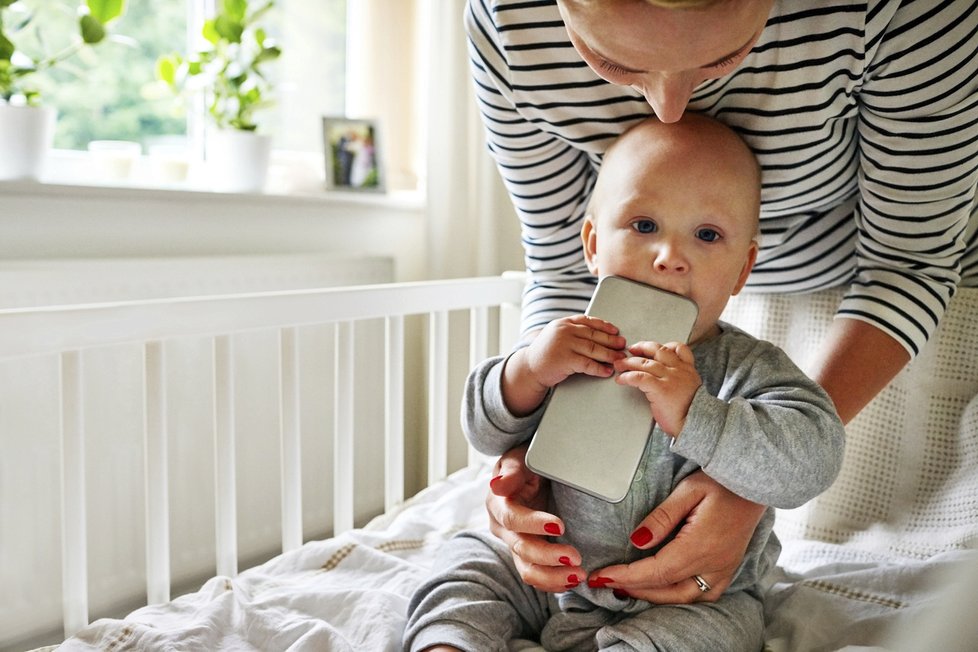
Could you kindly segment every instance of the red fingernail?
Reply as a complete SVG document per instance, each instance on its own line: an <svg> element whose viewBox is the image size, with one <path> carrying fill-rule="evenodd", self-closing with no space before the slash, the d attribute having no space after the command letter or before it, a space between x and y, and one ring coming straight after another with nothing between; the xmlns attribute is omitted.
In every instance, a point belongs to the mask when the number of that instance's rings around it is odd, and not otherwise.
<svg viewBox="0 0 978 652"><path fill-rule="evenodd" d="M577 586L580 582L580 581L576 574L572 574L567 577L568 587Z"/></svg>
<svg viewBox="0 0 978 652"><path fill-rule="evenodd" d="M614 582L614 580L609 578L603 577L596 577L598 578L588 579L588 586L592 588L605 588L607 584Z"/></svg>
<svg viewBox="0 0 978 652"><path fill-rule="evenodd" d="M626 600L631 597L627 591L623 589L617 588L613 589L613 593L614 597L622 600Z"/></svg>
<svg viewBox="0 0 978 652"><path fill-rule="evenodd" d="M647 527L643 526L633 532L630 538L633 544L638 547L644 546L651 542L653 538L652 532Z"/></svg>
<svg viewBox="0 0 978 652"><path fill-rule="evenodd" d="M573 565L569 557L565 556L561 556L558 561L563 565L567 566L571 566Z"/></svg>
<svg viewBox="0 0 978 652"><path fill-rule="evenodd" d="M560 535L560 528L559 524L555 523L548 523L544 525L544 529L548 534L555 535Z"/></svg>

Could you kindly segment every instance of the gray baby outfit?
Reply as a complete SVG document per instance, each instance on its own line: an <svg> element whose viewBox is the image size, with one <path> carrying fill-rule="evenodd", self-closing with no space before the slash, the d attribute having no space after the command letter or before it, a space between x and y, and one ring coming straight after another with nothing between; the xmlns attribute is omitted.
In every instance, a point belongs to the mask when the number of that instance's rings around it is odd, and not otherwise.
<svg viewBox="0 0 978 652"><path fill-rule="evenodd" d="M508 641L517 637L538 640L547 651L567 650L756 651L762 647L763 621L759 581L776 560L781 547L772 531L775 507L797 507L828 488L840 470L845 432L828 395L798 369L782 350L721 322L721 334L691 347L702 382L675 443L656 426L627 496L621 503L611 504L559 483L551 483L551 509L564 520L566 532L559 540L574 546L583 556L582 566L590 571L614 564L629 563L656 552L638 550L630 543L630 534L684 477L700 469L743 498L769 506L756 530L733 583L716 602L685 605L657 605L631 598L619 599L608 589L590 589L586 583L562 594L547 594L522 583L508 548L488 532L465 532L445 544L438 553L439 567L411 598L404 649L421 650L438 643L476 652L506 650ZM544 409L525 417L513 417L502 401L500 382L506 358L496 356L477 366L468 377L462 423L474 448L495 456L531 439Z"/></svg>

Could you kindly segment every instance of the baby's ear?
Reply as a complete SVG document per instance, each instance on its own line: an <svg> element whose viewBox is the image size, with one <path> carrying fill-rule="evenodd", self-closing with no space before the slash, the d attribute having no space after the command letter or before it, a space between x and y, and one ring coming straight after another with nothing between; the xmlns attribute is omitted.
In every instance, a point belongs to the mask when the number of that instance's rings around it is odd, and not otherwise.
<svg viewBox="0 0 978 652"><path fill-rule="evenodd" d="M750 273L756 261L759 249L759 244L756 238L751 243L743 268L739 276L736 284L730 296L736 296L742 289L746 283Z"/></svg>
<svg viewBox="0 0 978 652"><path fill-rule="evenodd" d="M587 214L582 227L581 236L584 255L589 271L596 276L599 274L596 261L597 237L596 226L591 214Z"/></svg>

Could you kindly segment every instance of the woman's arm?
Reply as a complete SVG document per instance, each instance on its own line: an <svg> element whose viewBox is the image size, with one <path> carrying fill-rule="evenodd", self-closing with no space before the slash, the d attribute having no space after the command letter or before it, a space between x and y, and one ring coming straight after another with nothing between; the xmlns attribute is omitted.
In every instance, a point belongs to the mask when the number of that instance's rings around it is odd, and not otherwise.
<svg viewBox="0 0 978 652"><path fill-rule="evenodd" d="M815 360L811 375L826 391L832 399L843 423L847 423L880 392L906 364L910 358L905 348L891 336L868 323L849 319L836 319L831 327L823 349L824 354Z"/></svg>
<svg viewBox="0 0 978 652"><path fill-rule="evenodd" d="M839 309L840 318L870 323L902 344L908 354L900 357L885 339L863 327L844 323L834 328L816 375L837 402L845 420L851 418L897 371L909 356L916 355L939 322L959 277L959 262L965 246L963 234L972 213L978 177L978 93L978 16L972 1L955 1L936 4L873 1L865 24L866 54L857 96L858 180L856 274ZM871 356L870 366L855 364Z"/></svg>

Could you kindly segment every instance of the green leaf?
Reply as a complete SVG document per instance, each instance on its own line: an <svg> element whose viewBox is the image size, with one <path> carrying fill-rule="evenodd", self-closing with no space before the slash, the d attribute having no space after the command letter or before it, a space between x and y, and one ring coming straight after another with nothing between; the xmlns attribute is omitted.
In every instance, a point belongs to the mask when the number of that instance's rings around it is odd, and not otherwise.
<svg viewBox="0 0 978 652"><path fill-rule="evenodd" d="M218 34L227 41L233 43L240 43L244 28L243 24L227 17L228 16L220 15L215 18L214 26Z"/></svg>
<svg viewBox="0 0 978 652"><path fill-rule="evenodd" d="M215 20L213 19L209 19L204 22L202 30L202 37L210 43L215 45L220 41L221 37L216 27Z"/></svg>
<svg viewBox="0 0 978 652"><path fill-rule="evenodd" d="M281 55L281 49L278 47L273 47L269 48L266 48L261 51L255 59L255 65L268 61L276 59Z"/></svg>
<svg viewBox="0 0 978 652"><path fill-rule="evenodd" d="M156 77L171 86L175 86L176 82L176 72L179 64L178 59L175 55L161 56L156 63Z"/></svg>
<svg viewBox="0 0 978 652"><path fill-rule="evenodd" d="M0 60L9 62L15 50L15 47L12 42L1 33L0 34Z"/></svg>
<svg viewBox="0 0 978 652"><path fill-rule="evenodd" d="M103 25L117 18L123 14L125 10L125 0L86 0L87 6L92 17Z"/></svg>
<svg viewBox="0 0 978 652"><path fill-rule="evenodd" d="M88 44L94 44L98 43L104 39L106 34L104 26L97 20L90 15L85 14L80 18L80 29L83 41Z"/></svg>
<svg viewBox="0 0 978 652"><path fill-rule="evenodd" d="M247 0L223 0L222 5L222 14L232 21L240 23L244 21L247 9Z"/></svg>

